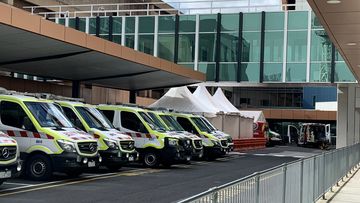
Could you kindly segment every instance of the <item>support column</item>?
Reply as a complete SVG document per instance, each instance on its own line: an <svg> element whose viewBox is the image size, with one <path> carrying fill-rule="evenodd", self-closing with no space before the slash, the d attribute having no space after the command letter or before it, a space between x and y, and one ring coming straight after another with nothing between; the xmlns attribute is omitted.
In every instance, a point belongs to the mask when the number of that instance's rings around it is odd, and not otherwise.
<svg viewBox="0 0 360 203"><path fill-rule="evenodd" d="M338 98L337 121L337 128L336 137L337 135L336 147L338 148L354 144L359 143L360 133L359 124L360 126L360 86L353 84L347 85L341 85L338 89Z"/></svg>
<svg viewBox="0 0 360 203"><path fill-rule="evenodd" d="M135 90L131 90L129 96L129 103L136 104L136 91Z"/></svg>
<svg viewBox="0 0 360 203"><path fill-rule="evenodd" d="M75 98L79 98L80 96L80 81L72 81L72 97Z"/></svg>

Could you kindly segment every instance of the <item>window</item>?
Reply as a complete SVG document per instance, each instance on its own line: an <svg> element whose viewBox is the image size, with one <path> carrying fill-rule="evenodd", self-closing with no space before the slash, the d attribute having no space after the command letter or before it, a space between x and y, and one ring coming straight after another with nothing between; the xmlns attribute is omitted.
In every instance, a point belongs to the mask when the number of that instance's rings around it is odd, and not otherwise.
<svg viewBox="0 0 360 203"><path fill-rule="evenodd" d="M183 128L187 131L194 134L199 134L195 127L192 124L187 118L177 117L176 119L178 122L182 127Z"/></svg>
<svg viewBox="0 0 360 203"><path fill-rule="evenodd" d="M148 133L148 132L145 127L141 120L140 120L136 114L131 112L121 111L120 116L121 114L121 126L124 128L137 132L144 133Z"/></svg>
<svg viewBox="0 0 360 203"><path fill-rule="evenodd" d="M84 126L83 125L80 120L73 111L73 110L67 107L62 107L63 110L65 114L74 125L78 128L86 132L86 130Z"/></svg>
<svg viewBox="0 0 360 203"><path fill-rule="evenodd" d="M114 120L114 118L115 112L112 110L101 110L101 111L107 118L112 124Z"/></svg>
<svg viewBox="0 0 360 203"><path fill-rule="evenodd" d="M36 131L36 130L33 124L28 116L19 104L13 102L3 101L0 104L0 114L1 120L4 125L7 125L13 127L31 131Z"/></svg>

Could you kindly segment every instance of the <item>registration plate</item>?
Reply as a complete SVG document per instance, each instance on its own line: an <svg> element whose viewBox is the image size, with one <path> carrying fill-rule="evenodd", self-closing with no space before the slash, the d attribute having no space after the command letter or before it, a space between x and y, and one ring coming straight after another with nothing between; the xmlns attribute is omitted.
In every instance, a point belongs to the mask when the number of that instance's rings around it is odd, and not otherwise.
<svg viewBox="0 0 360 203"><path fill-rule="evenodd" d="M11 176L11 171L2 171L4 172L0 172L0 177L1 179L6 178L10 178Z"/></svg>
<svg viewBox="0 0 360 203"><path fill-rule="evenodd" d="M95 167L96 165L95 161L90 161L92 162L88 162L88 167Z"/></svg>
<svg viewBox="0 0 360 203"><path fill-rule="evenodd" d="M130 156L129 159L129 161L134 161L134 157L132 156Z"/></svg>

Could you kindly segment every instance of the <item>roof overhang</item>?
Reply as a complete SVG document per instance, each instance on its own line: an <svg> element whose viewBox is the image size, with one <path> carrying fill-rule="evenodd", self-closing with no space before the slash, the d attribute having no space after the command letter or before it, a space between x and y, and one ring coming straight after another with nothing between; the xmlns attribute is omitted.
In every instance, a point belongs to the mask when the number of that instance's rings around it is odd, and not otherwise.
<svg viewBox="0 0 360 203"><path fill-rule="evenodd" d="M27 12L10 6L5 4L0 4L0 70L20 73L63 80L81 81L86 84L90 84L127 90L142 90L185 85L201 82L205 80L205 74L188 69L174 63L146 54L137 51L79 31L59 25L35 15L31 15Z"/></svg>
<svg viewBox="0 0 360 203"><path fill-rule="evenodd" d="M331 40L340 53L358 81L360 81L360 0L343 0L338 4L331 4L327 3L327 0L307 0L316 15L319 19L320 23L323 25ZM356 43L356 45L351 45L352 41Z"/></svg>

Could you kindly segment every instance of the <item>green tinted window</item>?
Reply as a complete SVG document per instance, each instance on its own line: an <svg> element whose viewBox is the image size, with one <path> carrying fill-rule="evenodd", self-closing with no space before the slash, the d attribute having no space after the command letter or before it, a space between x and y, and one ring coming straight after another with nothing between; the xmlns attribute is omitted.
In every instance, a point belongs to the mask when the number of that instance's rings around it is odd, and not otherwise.
<svg viewBox="0 0 360 203"><path fill-rule="evenodd" d="M194 15L181 15L179 18L179 32L195 32L196 22L196 16Z"/></svg>
<svg viewBox="0 0 360 203"><path fill-rule="evenodd" d="M311 61L331 61L332 45L332 44L328 36L324 30L314 30L316 31L311 31Z"/></svg>
<svg viewBox="0 0 360 203"><path fill-rule="evenodd" d="M284 36L284 32L266 32L265 35L264 54L264 61L267 62L282 62L283 60L283 46Z"/></svg>
<svg viewBox="0 0 360 203"><path fill-rule="evenodd" d="M311 21L311 28L314 29L323 29L323 27L315 14L312 12L311 15L312 20Z"/></svg>
<svg viewBox="0 0 360 203"><path fill-rule="evenodd" d="M62 18L58 20L58 24L65 25L65 20L66 19Z"/></svg>
<svg viewBox="0 0 360 203"><path fill-rule="evenodd" d="M233 64L220 64L220 71L219 80L222 81L236 81L237 79L237 64L235 63L231 63Z"/></svg>
<svg viewBox="0 0 360 203"><path fill-rule="evenodd" d="M296 11L289 11L288 16L288 30L292 30L307 29L308 25L308 12L306 11L300 11L302 12Z"/></svg>
<svg viewBox="0 0 360 203"><path fill-rule="evenodd" d="M174 57L174 53L175 37L173 34L162 34L158 36L158 57L171 61L173 61Z"/></svg>
<svg viewBox="0 0 360 203"><path fill-rule="evenodd" d="M75 28L75 18L69 18L68 23L68 27L76 29Z"/></svg>
<svg viewBox="0 0 360 203"><path fill-rule="evenodd" d="M179 36L179 40L178 57L178 62L192 62L194 61L195 43L195 35L193 34L180 34Z"/></svg>
<svg viewBox="0 0 360 203"><path fill-rule="evenodd" d="M139 51L152 55L153 55L154 39L154 35L139 35L138 48Z"/></svg>
<svg viewBox="0 0 360 203"><path fill-rule="evenodd" d="M158 26L158 32L161 33L174 33L175 31L175 16L159 16L158 21L159 19Z"/></svg>
<svg viewBox="0 0 360 203"><path fill-rule="evenodd" d="M331 63L311 63L310 70L310 82L330 82L331 80Z"/></svg>
<svg viewBox="0 0 360 203"><path fill-rule="evenodd" d="M113 29L113 34L121 34L122 32L122 18L120 17L113 17L113 21L112 26L113 24L112 31Z"/></svg>
<svg viewBox="0 0 360 203"><path fill-rule="evenodd" d="M335 61L344 61L344 60L339 51L336 50L335 57Z"/></svg>
<svg viewBox="0 0 360 203"><path fill-rule="evenodd" d="M260 58L260 33L256 32L244 32L243 35L243 39L242 56L242 61L245 62L258 62Z"/></svg>
<svg viewBox="0 0 360 203"><path fill-rule="evenodd" d="M261 29L261 13L244 13L243 16L243 31L260 31Z"/></svg>
<svg viewBox="0 0 360 203"><path fill-rule="evenodd" d="M200 15L200 23L199 32L216 32L217 28L217 15L213 14L214 15Z"/></svg>
<svg viewBox="0 0 360 203"><path fill-rule="evenodd" d="M282 81L282 70L283 64L281 63L265 63L264 66L264 79L263 77L264 82L278 82Z"/></svg>
<svg viewBox="0 0 360 203"><path fill-rule="evenodd" d="M101 18L100 19L100 34L108 34L109 32L109 18L107 17L103 17Z"/></svg>
<svg viewBox="0 0 360 203"><path fill-rule="evenodd" d="M206 73L206 80L209 81L214 81L215 79L215 64L199 63L198 68L199 71L205 73Z"/></svg>
<svg viewBox="0 0 360 203"><path fill-rule="evenodd" d="M125 20L125 33L135 33L135 17L126 17Z"/></svg>
<svg viewBox="0 0 360 203"><path fill-rule="evenodd" d="M207 62L211 62L215 61L215 60L216 34L214 33L212 34L199 34L199 61Z"/></svg>
<svg viewBox="0 0 360 203"><path fill-rule="evenodd" d="M125 38L125 46L130 48L134 48L134 44L135 36L133 35L126 35Z"/></svg>
<svg viewBox="0 0 360 203"><path fill-rule="evenodd" d="M265 15L265 30L284 30L284 12L266 12Z"/></svg>
<svg viewBox="0 0 360 203"><path fill-rule="evenodd" d="M96 34L96 18L89 18L89 34Z"/></svg>
<svg viewBox="0 0 360 203"><path fill-rule="evenodd" d="M306 80L306 63L287 63L286 74L286 81L289 82L305 82Z"/></svg>
<svg viewBox="0 0 360 203"><path fill-rule="evenodd" d="M150 16L152 17L145 16L147 17L139 17L139 33L154 33L154 17Z"/></svg>
<svg viewBox="0 0 360 203"><path fill-rule="evenodd" d="M242 63L241 66L241 81L248 82L259 82L260 68L259 63Z"/></svg>
<svg viewBox="0 0 360 203"><path fill-rule="evenodd" d="M222 14L221 19L221 31L238 31L239 25L239 14Z"/></svg>
<svg viewBox="0 0 360 203"><path fill-rule="evenodd" d="M121 44L121 35L113 35L113 42L118 43L116 44Z"/></svg>
<svg viewBox="0 0 360 203"><path fill-rule="evenodd" d="M86 30L86 18L79 18L79 30L83 32L87 31Z"/></svg>
<svg viewBox="0 0 360 203"><path fill-rule="evenodd" d="M237 61L237 57L238 39L238 33L222 33L221 35L220 56L220 61L227 62L233 62Z"/></svg>
<svg viewBox="0 0 360 203"><path fill-rule="evenodd" d="M289 31L288 34L288 38L287 57L287 61L290 62L301 62L306 61L307 53L307 31Z"/></svg>
<svg viewBox="0 0 360 203"><path fill-rule="evenodd" d="M337 62L335 65L335 81L338 82L354 82L356 81L352 73L347 66L345 62Z"/></svg>

